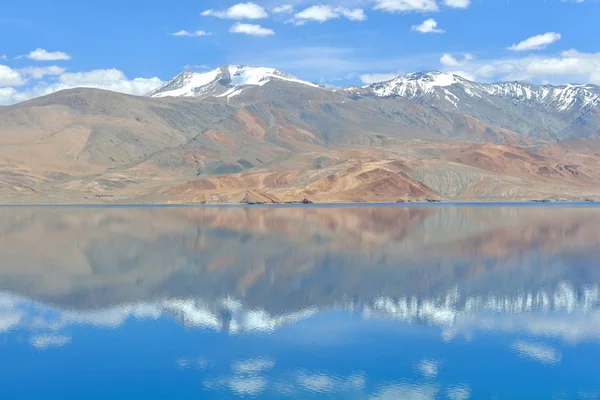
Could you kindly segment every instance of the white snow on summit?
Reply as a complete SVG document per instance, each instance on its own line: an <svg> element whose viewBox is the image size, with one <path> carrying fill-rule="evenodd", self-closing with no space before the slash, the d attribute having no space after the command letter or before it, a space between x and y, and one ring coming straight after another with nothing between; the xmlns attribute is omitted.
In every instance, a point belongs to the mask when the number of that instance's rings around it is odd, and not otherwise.
<svg viewBox="0 0 600 400"><path fill-rule="evenodd" d="M468 100L487 98L488 102L494 103L494 98L499 98L516 103L526 103L559 112L586 110L600 105L600 88L592 85L575 85L571 84L559 86L547 85L540 86L521 82L479 83L473 82L456 75L434 71L433 72L413 73L399 76L391 80L370 85L364 88L377 97L387 97L396 96L427 101L433 105L445 104L452 108L459 108L459 104L468 104Z"/></svg>
<svg viewBox="0 0 600 400"><path fill-rule="evenodd" d="M412 73L399 76L389 81L381 83L374 84L370 86L371 90L378 96L385 97L395 95L405 97L414 97L430 93L434 88L450 86L458 82L461 78L454 75L435 71L427 73Z"/></svg>
<svg viewBox="0 0 600 400"><path fill-rule="evenodd" d="M206 98L213 97L230 99L243 93L250 87L261 87L273 81L287 82L310 87L344 93L349 96L402 97L423 102L431 106L457 110L474 109L481 100L500 108L504 107L508 101L555 112L586 111L594 107L600 106L600 88L593 85L564 85L560 86L546 85L541 86L520 82L483 83L473 82L454 74L436 71L404 74L385 82L377 83L363 87L336 88L317 85L273 68L244 66L240 65L229 65L206 72L186 71L147 95L151 97L185 97Z"/></svg>
<svg viewBox="0 0 600 400"><path fill-rule="evenodd" d="M230 65L207 72L200 72L186 71L176 77L162 86L149 93L148 97L210 97L210 96L231 98L242 93L246 86L262 86L274 80L283 81L318 88L322 88L314 83L301 80L293 76L272 68Z"/></svg>

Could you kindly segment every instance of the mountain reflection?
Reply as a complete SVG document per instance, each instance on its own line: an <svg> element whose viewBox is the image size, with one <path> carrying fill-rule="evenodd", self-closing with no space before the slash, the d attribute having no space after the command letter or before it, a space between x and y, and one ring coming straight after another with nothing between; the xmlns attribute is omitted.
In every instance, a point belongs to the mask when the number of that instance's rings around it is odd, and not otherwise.
<svg viewBox="0 0 600 400"><path fill-rule="evenodd" d="M600 207L427 207L367 206L363 207L214 208L0 208L0 349L4 354L0 361L5 398L170 399L257 398L340 398L373 400L527 398L600 398L596 362L600 354L600 271L597 267L600 237Z"/></svg>
<svg viewBox="0 0 600 400"><path fill-rule="evenodd" d="M598 246L600 239L600 210L591 208L511 207L296 207L283 208L0 208L0 289L4 291L0 303L0 332L14 325L30 323L24 310L47 309L56 311L36 318L35 323L61 325L77 323L117 326L129 317L154 318L168 314L186 326L208 328L233 333L249 331L272 331L281 326L327 310L353 310L368 318L385 318L439 326L447 337L475 329L520 329L573 339L600 337Z"/></svg>

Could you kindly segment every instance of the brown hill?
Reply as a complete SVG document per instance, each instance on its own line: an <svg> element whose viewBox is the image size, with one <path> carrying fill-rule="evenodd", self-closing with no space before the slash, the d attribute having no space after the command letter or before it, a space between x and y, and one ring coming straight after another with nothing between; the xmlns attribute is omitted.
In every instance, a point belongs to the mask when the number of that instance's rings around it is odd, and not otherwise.
<svg viewBox="0 0 600 400"><path fill-rule="evenodd" d="M284 96L289 87L267 86L253 100L249 97L238 103L188 98L144 98L91 89L79 89L61 92L0 110L0 201L37 203L120 202L235 202L296 202L305 199L318 202L389 202L434 199L534 199L560 196L569 199L600 198L600 142L593 139L567 139L550 145L480 121L470 116L450 113L401 99L354 99L330 91L311 98L308 88L294 96ZM248 193L260 193L260 197L247 199Z"/></svg>

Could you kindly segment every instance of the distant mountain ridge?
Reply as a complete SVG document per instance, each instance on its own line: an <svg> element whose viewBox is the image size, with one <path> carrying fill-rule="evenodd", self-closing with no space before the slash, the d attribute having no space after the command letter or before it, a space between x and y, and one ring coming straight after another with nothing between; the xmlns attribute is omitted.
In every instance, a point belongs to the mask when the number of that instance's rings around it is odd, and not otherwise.
<svg viewBox="0 0 600 400"><path fill-rule="evenodd" d="M512 82L480 83L470 81L457 75L443 73L438 71L414 73L399 76L389 81L373 84L365 87L367 93L381 97L399 96L412 99L444 101L451 104L454 108L460 108L457 102L466 101L464 94L473 99L481 99L490 96L508 99L516 102L533 104L546 109L559 112L564 112L589 108L600 105L600 87L591 84L585 85L570 84L557 86L551 85L544 85L540 86L516 81Z"/></svg>
<svg viewBox="0 0 600 400"><path fill-rule="evenodd" d="M333 87L305 81L273 68L230 65L205 72L186 71L144 96L132 96L101 90L83 88L63 91L0 109L0 158L6 161L0 169L0 201L32 201L44 193L50 202L91 201L98 198L120 201L239 203L249 199L271 202L437 201L443 199L537 199L558 198L579 199L600 198L600 89L593 85L539 86L516 82L484 84L440 72L413 73L364 87Z"/></svg>
<svg viewBox="0 0 600 400"><path fill-rule="evenodd" d="M239 94L248 86L262 86L274 80L278 80L352 95L373 96L385 98L395 96L428 102L432 105L441 104L459 109L458 102L473 99L482 99L488 96L496 97L536 106L552 111L563 112L593 108L600 105L600 87L591 84L538 85L515 81L509 82L481 83L470 81L458 75L436 71L411 73L398 76L390 80L361 87L338 87L320 85L300 79L290 74L272 68L237 65L228 65L206 72L185 71L160 87L147 94L148 97L233 97Z"/></svg>
<svg viewBox="0 0 600 400"><path fill-rule="evenodd" d="M581 85L572 84L556 86L550 85L537 85L519 82L477 83L456 75L435 71L404 74L387 81L360 87L340 87L320 85L302 80L284 72L271 68L229 65L206 72L196 72L186 71L147 95L151 97L181 97L220 102L243 104L276 101L342 101L346 98L352 100L371 99L379 102L386 108L395 99L404 99L431 109L454 114L468 115L485 124L493 125L520 135L518 142L559 140L569 137L585 137L596 136L600 131L600 87L591 84Z"/></svg>

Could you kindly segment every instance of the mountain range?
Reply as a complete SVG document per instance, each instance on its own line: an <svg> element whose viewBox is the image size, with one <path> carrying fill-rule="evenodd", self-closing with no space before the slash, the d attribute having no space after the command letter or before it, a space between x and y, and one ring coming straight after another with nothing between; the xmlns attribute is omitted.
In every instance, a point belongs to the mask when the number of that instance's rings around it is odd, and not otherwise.
<svg viewBox="0 0 600 400"><path fill-rule="evenodd" d="M186 71L142 97L84 88L64 91L0 109L0 201L7 203L152 202L189 203L371 202L462 200L536 200L557 199L576 200L600 198L600 87L590 84L536 85L519 82L479 83L441 72L412 73L364 87L335 87L309 82L272 68L228 65L208 72Z"/></svg>

